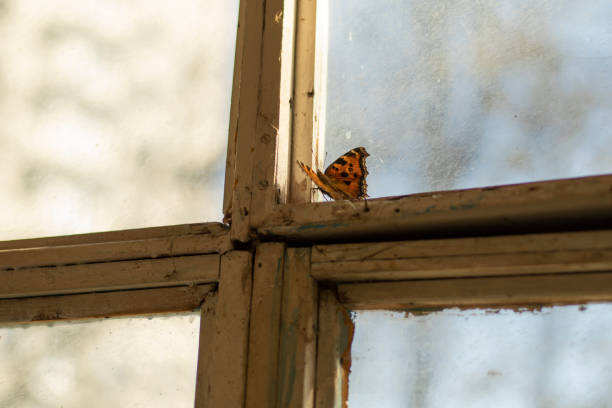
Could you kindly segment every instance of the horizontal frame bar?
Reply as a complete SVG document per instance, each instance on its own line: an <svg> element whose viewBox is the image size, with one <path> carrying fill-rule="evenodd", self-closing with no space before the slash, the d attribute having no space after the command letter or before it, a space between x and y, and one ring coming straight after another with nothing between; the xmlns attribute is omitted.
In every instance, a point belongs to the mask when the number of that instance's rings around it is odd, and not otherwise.
<svg viewBox="0 0 612 408"><path fill-rule="evenodd" d="M120 241L129 241L187 235L222 235L228 231L228 227L223 224L216 222L198 223L142 228L68 235L1 241L0 242L0 250L44 247L111 242Z"/></svg>
<svg viewBox="0 0 612 408"><path fill-rule="evenodd" d="M229 251L232 247L227 230L222 230L217 233L195 234L160 237L145 239L125 240L54 246L32 247L0 250L0 271L35 267L67 265L140 259L147 259L199 254L223 253ZM101 239L106 233L99 237L90 237L90 239Z"/></svg>
<svg viewBox="0 0 612 408"><path fill-rule="evenodd" d="M0 299L0 323L23 323L56 320L97 318L127 315L135 315L189 311L198 308L207 298L215 293L216 284L194 286L109 292L71 295L52 296L12 299Z"/></svg>
<svg viewBox="0 0 612 408"><path fill-rule="evenodd" d="M469 235L504 234L600 228L612 226L612 175L587 177L451 191L444 191L404 196L355 201L342 201L285 205L279 206L256 228L262 240L285 240L296 243L325 242L335 242L349 239L367 241Z"/></svg>
<svg viewBox="0 0 612 408"><path fill-rule="evenodd" d="M347 308L356 310L361 309L386 309L390 310L433 309L452 307L470 308L479 307L511 308L538 307L547 305L570 304L579 304L591 302L612 302L612 272L593 273L493 277L478 278L421 280L393 282L340 284L338 288L339 301Z"/></svg>
<svg viewBox="0 0 612 408"><path fill-rule="evenodd" d="M612 270L612 230L507 236L392 242L329 245L313 246L311 274L318 281L345 282L491 276L600 271Z"/></svg>
<svg viewBox="0 0 612 408"><path fill-rule="evenodd" d="M217 282L219 277L220 255L216 254L206 255L100 263L74 265L68 266L30 268L0 271L0 298L9 298L33 296L85 293L116 290L191 285Z"/></svg>

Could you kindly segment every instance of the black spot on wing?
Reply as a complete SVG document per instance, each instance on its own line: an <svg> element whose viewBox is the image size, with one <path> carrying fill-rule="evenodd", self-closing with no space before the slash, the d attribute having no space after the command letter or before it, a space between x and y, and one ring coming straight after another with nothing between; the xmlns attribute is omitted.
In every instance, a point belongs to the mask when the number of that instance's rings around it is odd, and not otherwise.
<svg viewBox="0 0 612 408"><path fill-rule="evenodd" d="M346 165L348 163L341 157L337 159L334 163L334 164L338 164L342 166Z"/></svg>
<svg viewBox="0 0 612 408"><path fill-rule="evenodd" d="M348 187L351 183L351 181L344 181L344 182Z"/></svg>
<svg viewBox="0 0 612 408"><path fill-rule="evenodd" d="M350 175L346 172L343 172L339 174L343 177L347 177Z"/></svg>

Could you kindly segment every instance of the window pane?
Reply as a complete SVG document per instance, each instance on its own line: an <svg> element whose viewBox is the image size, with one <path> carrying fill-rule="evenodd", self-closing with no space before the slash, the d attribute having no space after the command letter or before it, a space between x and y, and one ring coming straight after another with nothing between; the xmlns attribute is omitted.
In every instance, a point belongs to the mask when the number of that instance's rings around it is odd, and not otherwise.
<svg viewBox="0 0 612 408"><path fill-rule="evenodd" d="M105 407L193 407L194 400L199 330L199 313L185 313L169 316L124 318L79 322L0 327L0 406L9 408L41 407L87 408Z"/></svg>
<svg viewBox="0 0 612 408"><path fill-rule="evenodd" d="M612 3L607 0L472 1L468 0L411 1L377 0L320 1L319 21L330 21L316 45L327 57L321 68L325 89L322 94L325 140L326 164L355 146L365 146L371 155L368 160L370 197L383 196L590 175L612 172L612 138L608 129L612 119Z"/></svg>
<svg viewBox="0 0 612 408"><path fill-rule="evenodd" d="M0 225L0 240L217 220L221 219L225 158L233 69L238 0L88 0L2 0L0 4Z"/></svg>
<svg viewBox="0 0 612 408"><path fill-rule="evenodd" d="M354 313L355 333L352 348L352 365L349 380L349 404L351 408L368 407L417 407L421 408L468 407L557 407L580 408L609 406L612 396L610 385L612 379L612 304L545 308L540 311L485 310L468 310L450 309L424 315L416 315L383 311L362 311Z"/></svg>

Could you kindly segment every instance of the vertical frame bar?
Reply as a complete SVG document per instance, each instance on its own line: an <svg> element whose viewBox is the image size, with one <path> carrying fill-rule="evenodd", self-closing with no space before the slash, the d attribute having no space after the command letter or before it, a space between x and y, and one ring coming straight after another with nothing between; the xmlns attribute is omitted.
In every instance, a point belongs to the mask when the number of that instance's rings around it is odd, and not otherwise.
<svg viewBox="0 0 612 408"><path fill-rule="evenodd" d="M204 302L201 306L198 354L198 359L195 396L195 407L205 407L209 398L211 377L213 373L213 365L212 352L214 343L215 310L218 292Z"/></svg>
<svg viewBox="0 0 612 408"><path fill-rule="evenodd" d="M314 408L315 380L317 314L318 298L318 290L316 281L310 276L310 248L289 248L286 253L284 273L284 283L281 322L281 329L278 394L276 408Z"/></svg>
<svg viewBox="0 0 612 408"><path fill-rule="evenodd" d="M285 244L281 243L266 243L257 245L254 266L253 293L251 305L251 317L249 343L249 353L247 373L247 389L246 408L266 407L273 407L276 401L278 378L278 367L283 279Z"/></svg>
<svg viewBox="0 0 612 408"><path fill-rule="evenodd" d="M311 202L312 184L310 180L295 164L297 159L314 168L320 163L318 142L313 143L313 130L315 85L314 80L315 64L316 14L317 0L300 0L296 12L296 46L295 65L293 129L290 189L290 202L295 203Z"/></svg>
<svg viewBox="0 0 612 408"><path fill-rule="evenodd" d="M278 203L283 204L288 202L289 192L290 168L293 164L290 156L291 152L293 117L294 68L296 19L296 4L297 0L284 0L282 44L281 59L281 75L279 119L277 145L276 181L278 190Z"/></svg>
<svg viewBox="0 0 612 408"><path fill-rule="evenodd" d="M348 311L339 303L333 291L326 289L320 292L319 309L319 318L316 379L316 408L346 408L348 396L348 379L351 363L351 348L354 331L354 326Z"/></svg>
<svg viewBox="0 0 612 408"><path fill-rule="evenodd" d="M329 42L328 38L329 26L329 0L318 0L315 7L316 19L315 34L314 77L313 120L313 126L312 145L315 152L316 152L314 164L319 167L324 167L325 157L325 141L326 135L325 131L326 119L327 91L328 65L328 56ZM317 195L321 195L320 190L315 190Z"/></svg>
<svg viewBox="0 0 612 408"><path fill-rule="evenodd" d="M253 144L253 139L257 101L257 85L261 55L261 44L263 19L262 14L264 0L240 0L234 71L226 163L226 172L224 196L224 222L231 223L234 227L231 236L236 237L246 236L244 225L249 222L251 177L244 177L252 174L251 161L251 148Z"/></svg>
<svg viewBox="0 0 612 408"><path fill-rule="evenodd" d="M231 251L222 256L219 286L213 319L210 310L202 311L204 320L201 324L201 333L195 406L196 408L213 407L239 408L244 406L245 397L249 323L252 282L251 276L252 268L252 258L250 252L242 251Z"/></svg>
<svg viewBox="0 0 612 408"><path fill-rule="evenodd" d="M293 62L292 53L294 36L290 35L287 42L283 42L283 33L292 33L294 25L293 7L284 7L285 0L265 0L265 7L264 24L258 106L257 111L257 120L255 132L253 180L253 199L251 207L252 219L251 224L257 226L273 208L278 202L282 191L286 191L287 178L288 150L288 134L280 134L279 130L282 101L288 101L291 90L291 73ZM289 94L281 95L281 90ZM288 129L288 125L284 124L284 129ZM295 0L287 0L289 4ZM289 114L288 110L282 113ZM283 118L286 122L289 118ZM281 144L280 138L284 139Z"/></svg>
<svg viewBox="0 0 612 408"><path fill-rule="evenodd" d="M242 0L239 6L236 46L234 62L233 84L232 89L230 112L228 135L228 145L227 149L224 190L223 205L224 222L228 223L231 219L233 201L236 175L237 141L237 131L240 111L239 106L240 99L243 67L243 57L246 29L247 3L249 2Z"/></svg>
<svg viewBox="0 0 612 408"><path fill-rule="evenodd" d="M295 25L294 4L296 0L241 0L240 12L231 117L224 203L224 220L232 225L230 235L232 240L246 242L252 238L251 231L262 222L278 203L286 201L288 186L290 112L291 106L290 96L293 90L293 33Z"/></svg>

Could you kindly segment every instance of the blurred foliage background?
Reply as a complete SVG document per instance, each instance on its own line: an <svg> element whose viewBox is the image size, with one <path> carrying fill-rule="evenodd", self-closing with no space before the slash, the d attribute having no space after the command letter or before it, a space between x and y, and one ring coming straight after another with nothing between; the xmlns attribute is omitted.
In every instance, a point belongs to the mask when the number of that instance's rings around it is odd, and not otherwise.
<svg viewBox="0 0 612 408"><path fill-rule="evenodd" d="M196 222L220 220L237 17L238 0L82 0L0 0L0 209L0 240Z"/></svg>
<svg viewBox="0 0 612 408"><path fill-rule="evenodd" d="M365 146L372 155L368 158L369 194L373 197L591 175L612 172L612 29L612 3L607 0L541 0L528 2L519 0L461 0L415 1L383 0L372 2L358 0L329 1L318 4L330 13L327 42L318 46L328 46L325 138L328 163L354 146Z"/></svg>
<svg viewBox="0 0 612 408"><path fill-rule="evenodd" d="M148 317L119 318L73 322L45 323L0 327L0 406L4 408L94 408L111 407L192 408L194 403L199 334L200 313L193 313Z"/></svg>

